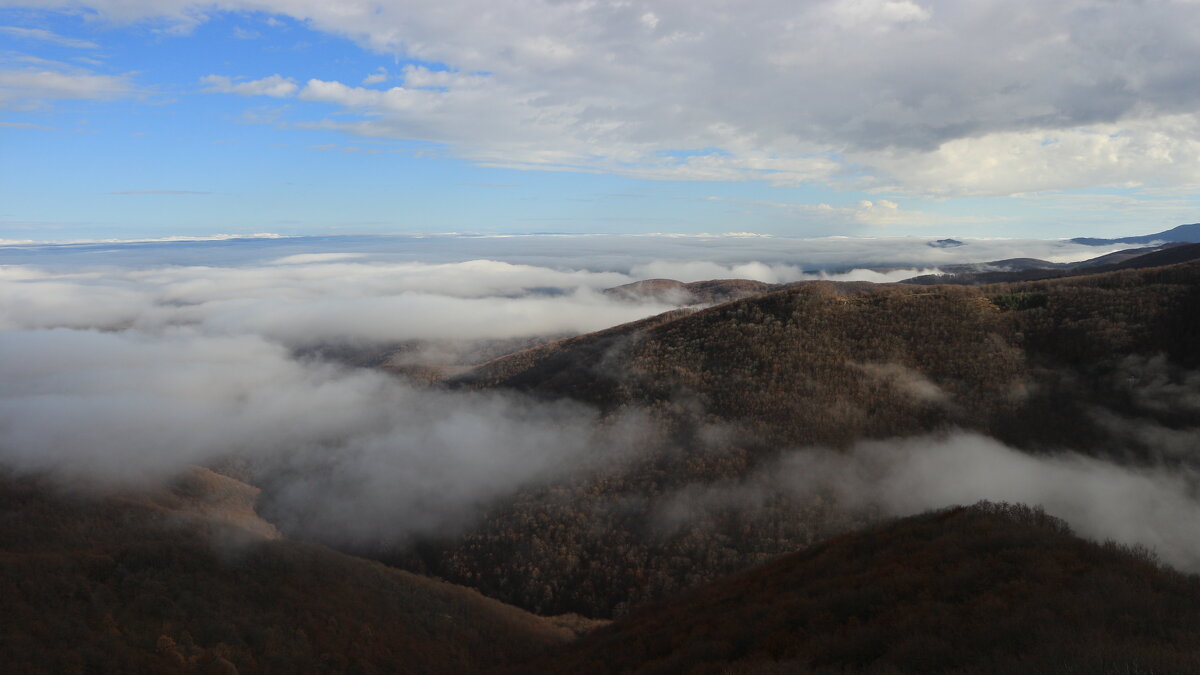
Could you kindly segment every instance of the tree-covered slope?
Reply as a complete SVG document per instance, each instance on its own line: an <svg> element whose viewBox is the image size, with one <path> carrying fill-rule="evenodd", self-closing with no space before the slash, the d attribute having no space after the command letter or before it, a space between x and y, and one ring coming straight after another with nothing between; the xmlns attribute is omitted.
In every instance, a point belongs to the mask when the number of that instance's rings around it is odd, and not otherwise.
<svg viewBox="0 0 1200 675"><path fill-rule="evenodd" d="M462 533L379 555L419 571L429 572L537 612L614 616L637 604L756 563L864 522L822 495L747 487L786 451L817 447L844 449L861 442L970 430L1032 453L1068 450L1125 463L1200 464L1195 448L1184 447L1198 427L1192 399L1200 357L1200 264L1194 263L1052 280L977 287L811 283L690 313L680 312L547 345L493 361L454 382L454 386L509 388L552 399L571 397L596 405L617 421L626 411L640 411L655 431L641 435L620 462L545 485L529 487L491 507L477 525ZM700 499L704 509L685 507Z"/></svg>
<svg viewBox="0 0 1200 675"><path fill-rule="evenodd" d="M225 477L186 482L182 490L111 497L73 497L45 481L0 475L0 652L4 673L93 672L150 673L290 673L294 672L421 673L462 673L534 655L575 635L565 626L504 605L472 591L331 551L325 547L264 536L263 531L241 527L240 518L212 517L221 507L211 492L254 490ZM207 502L205 510L194 509L196 501Z"/></svg>
<svg viewBox="0 0 1200 675"><path fill-rule="evenodd" d="M1141 551L1081 540L1060 521L1028 507L983 503L924 514L840 536L751 570L703 585L680 597L645 607L565 647L556 656L518 668L513 672L632 673L766 673L929 672L1182 673L1200 670L1200 579L1163 568Z"/></svg>

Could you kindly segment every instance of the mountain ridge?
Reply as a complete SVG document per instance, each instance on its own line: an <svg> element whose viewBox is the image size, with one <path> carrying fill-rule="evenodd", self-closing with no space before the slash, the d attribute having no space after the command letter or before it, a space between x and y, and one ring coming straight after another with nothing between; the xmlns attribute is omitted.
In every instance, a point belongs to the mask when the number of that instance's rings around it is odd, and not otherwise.
<svg viewBox="0 0 1200 675"><path fill-rule="evenodd" d="M1128 243L1133 244L1149 244L1155 242L1185 242L1196 243L1200 242L1200 223L1180 225L1161 232L1145 235L1140 235L1115 238L1078 237L1069 240L1074 243L1096 246Z"/></svg>

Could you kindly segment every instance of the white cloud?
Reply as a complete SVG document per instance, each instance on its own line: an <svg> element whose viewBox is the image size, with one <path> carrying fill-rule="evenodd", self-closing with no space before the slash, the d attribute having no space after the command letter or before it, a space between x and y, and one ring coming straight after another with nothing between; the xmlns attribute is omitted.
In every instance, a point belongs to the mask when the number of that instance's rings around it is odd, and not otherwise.
<svg viewBox="0 0 1200 675"><path fill-rule="evenodd" d="M581 333L632 321L670 308L659 304L629 305L599 294L597 290L630 282L632 278L620 273L559 270L484 260L439 265L415 263L387 264L359 262L352 253L295 254L252 267L176 267L0 278L10 302L0 309L0 330L63 328L138 328L155 333L186 324L211 335L259 335L289 346L300 347L326 343L391 343L409 340L484 340Z"/></svg>
<svg viewBox="0 0 1200 675"><path fill-rule="evenodd" d="M1187 570L1200 571L1200 504L1195 497L1198 477L1192 470L1149 467L1128 467L1075 454L1036 457L1008 447L992 439L972 434L960 434L941 439L930 438L864 443L844 455L822 451L791 453L778 468L781 483L791 481L791 488L806 491L818 486L833 491L844 506L873 506L895 515L909 515L934 508L973 503L982 499L1043 506L1049 514L1063 518L1083 536L1099 540L1112 539L1125 544L1141 544L1157 552L1166 562Z"/></svg>
<svg viewBox="0 0 1200 675"><path fill-rule="evenodd" d="M355 122L332 117L326 127L368 136L419 139L445 143L461 155L489 165L619 172L646 178L767 181L786 185L817 181L888 187L924 195L1001 194L1140 181L1168 186L1195 185L1200 166L1192 111L1200 105L1200 91L1185 84L1194 80L1200 49L1186 28L1200 22L1200 4L1178 2L1106 3L1072 0L1047 5L1035 0L987 0L966 4L949 0L834 0L755 3L754 7L662 0L640 3L544 2L509 3L502 11L481 12L473 1L451 0L424 7L391 0L330 4L299 0L226 0L216 3L181 0L60 0L54 6L88 6L117 21L161 16L187 27L214 10L279 12L382 53L446 65L446 69L407 68L404 87L381 92L314 78L303 89L305 96L361 115ZM280 96L297 92L285 81L262 87L219 81L218 88Z"/></svg>
<svg viewBox="0 0 1200 675"><path fill-rule="evenodd" d="M381 66L376 72L369 75L362 80L362 85L367 86L379 84L387 81L389 75L386 69Z"/></svg>
<svg viewBox="0 0 1200 675"><path fill-rule="evenodd" d="M255 482L270 487L280 526L343 543L370 536L375 542L460 525L489 500L609 452L605 445L592 439L595 411L565 403L539 403L511 395L446 393L417 389L379 371L348 371L322 364L292 359L285 350L253 336L211 337L184 330L160 334L58 330L0 333L0 353L21 355L25 358L0 360L0 466L20 472L35 472L103 488L165 480L186 467L236 457L260 474Z"/></svg>
<svg viewBox="0 0 1200 675"><path fill-rule="evenodd" d="M128 76L103 75L90 72L27 68L21 69L0 70L0 107L15 108L29 108L41 106L48 100L65 99L90 99L107 100L131 95L134 90Z"/></svg>
<svg viewBox="0 0 1200 675"><path fill-rule="evenodd" d="M846 29L857 29L864 28L877 32L887 30L902 24L928 21L932 15L929 9L907 0L839 0L828 5L826 11L828 16L834 24Z"/></svg>
<svg viewBox="0 0 1200 675"><path fill-rule="evenodd" d="M887 175L904 177L897 187L940 196L978 195L985 196L1093 187L1200 186L1200 116L1191 113L1138 119L1074 128L999 132L947 141L931 153L900 149L864 154L861 159L881 169Z"/></svg>
<svg viewBox="0 0 1200 675"><path fill-rule="evenodd" d="M636 265L631 270L632 275L640 279L666 278L686 282L700 281L712 279L748 279L770 283L787 283L816 280L845 281L867 281L875 283L897 282L920 275L938 273L937 267L909 267L882 272L870 269L856 268L836 272L820 271L807 272L799 266L786 264L767 264L759 262L736 264L723 264L707 261L679 261L655 260L648 263Z"/></svg>
<svg viewBox="0 0 1200 675"><path fill-rule="evenodd" d="M200 79L201 83L207 86L207 91L218 93L229 93L247 96L266 96L278 98L289 97L297 92L299 86L290 78L284 78L278 73L258 80L242 81L237 81L226 76L212 75L205 76Z"/></svg>
<svg viewBox="0 0 1200 675"><path fill-rule="evenodd" d="M0 33L6 34L12 37L41 41L72 48L87 49L94 49L99 47L96 43L89 41L60 35L44 29L12 26L0 26Z"/></svg>

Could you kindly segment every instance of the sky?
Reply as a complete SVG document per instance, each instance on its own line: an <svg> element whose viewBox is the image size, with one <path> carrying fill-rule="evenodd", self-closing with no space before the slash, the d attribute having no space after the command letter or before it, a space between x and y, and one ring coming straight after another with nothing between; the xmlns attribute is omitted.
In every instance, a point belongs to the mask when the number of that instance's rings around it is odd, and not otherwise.
<svg viewBox="0 0 1200 675"><path fill-rule="evenodd" d="M268 233L291 235L462 233L758 233L778 236L1059 237L1141 235L1200 220L1200 87L1200 3L1187 1L1105 2L850 0L727 2L540 1L246 0L0 0L0 241L61 241Z"/></svg>

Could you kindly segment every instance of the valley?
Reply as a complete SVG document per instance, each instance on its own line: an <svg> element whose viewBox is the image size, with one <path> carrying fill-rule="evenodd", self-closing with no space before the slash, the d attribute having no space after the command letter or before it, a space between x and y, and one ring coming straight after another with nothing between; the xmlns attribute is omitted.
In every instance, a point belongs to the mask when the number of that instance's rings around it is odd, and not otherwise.
<svg viewBox="0 0 1200 675"><path fill-rule="evenodd" d="M381 371L415 395L457 406L498 396L504 414L539 415L557 405L587 439L569 455L450 509L450 527L389 530L385 523L358 525L353 539L315 526L357 503L322 486L314 471L346 471L335 454L323 470L317 456L226 453L151 490L120 485L81 491L53 471L7 470L3 477L3 600L9 609L0 639L16 670L90 671L119 662L138 672L277 672L314 666L334 672L798 672L971 668L983 673L1046 667L1064 652L1030 648L1028 622L1044 622L1039 634L1070 635L1069 657L1080 671L1142 663L1169 673L1194 660L1200 543L1187 510L1196 508L1187 479L1196 469L1200 262L1190 261L1015 282L965 285L807 281L779 286L744 282L644 283L615 288L616 302L664 301L684 306L640 320L572 337L477 341L430 352L435 343L298 351L299 363L339 363L336 378ZM1097 501L1098 490L1124 495L1117 505ZM431 364L430 353L441 367L414 371L396 364ZM546 431L517 425L514 438Z"/></svg>

